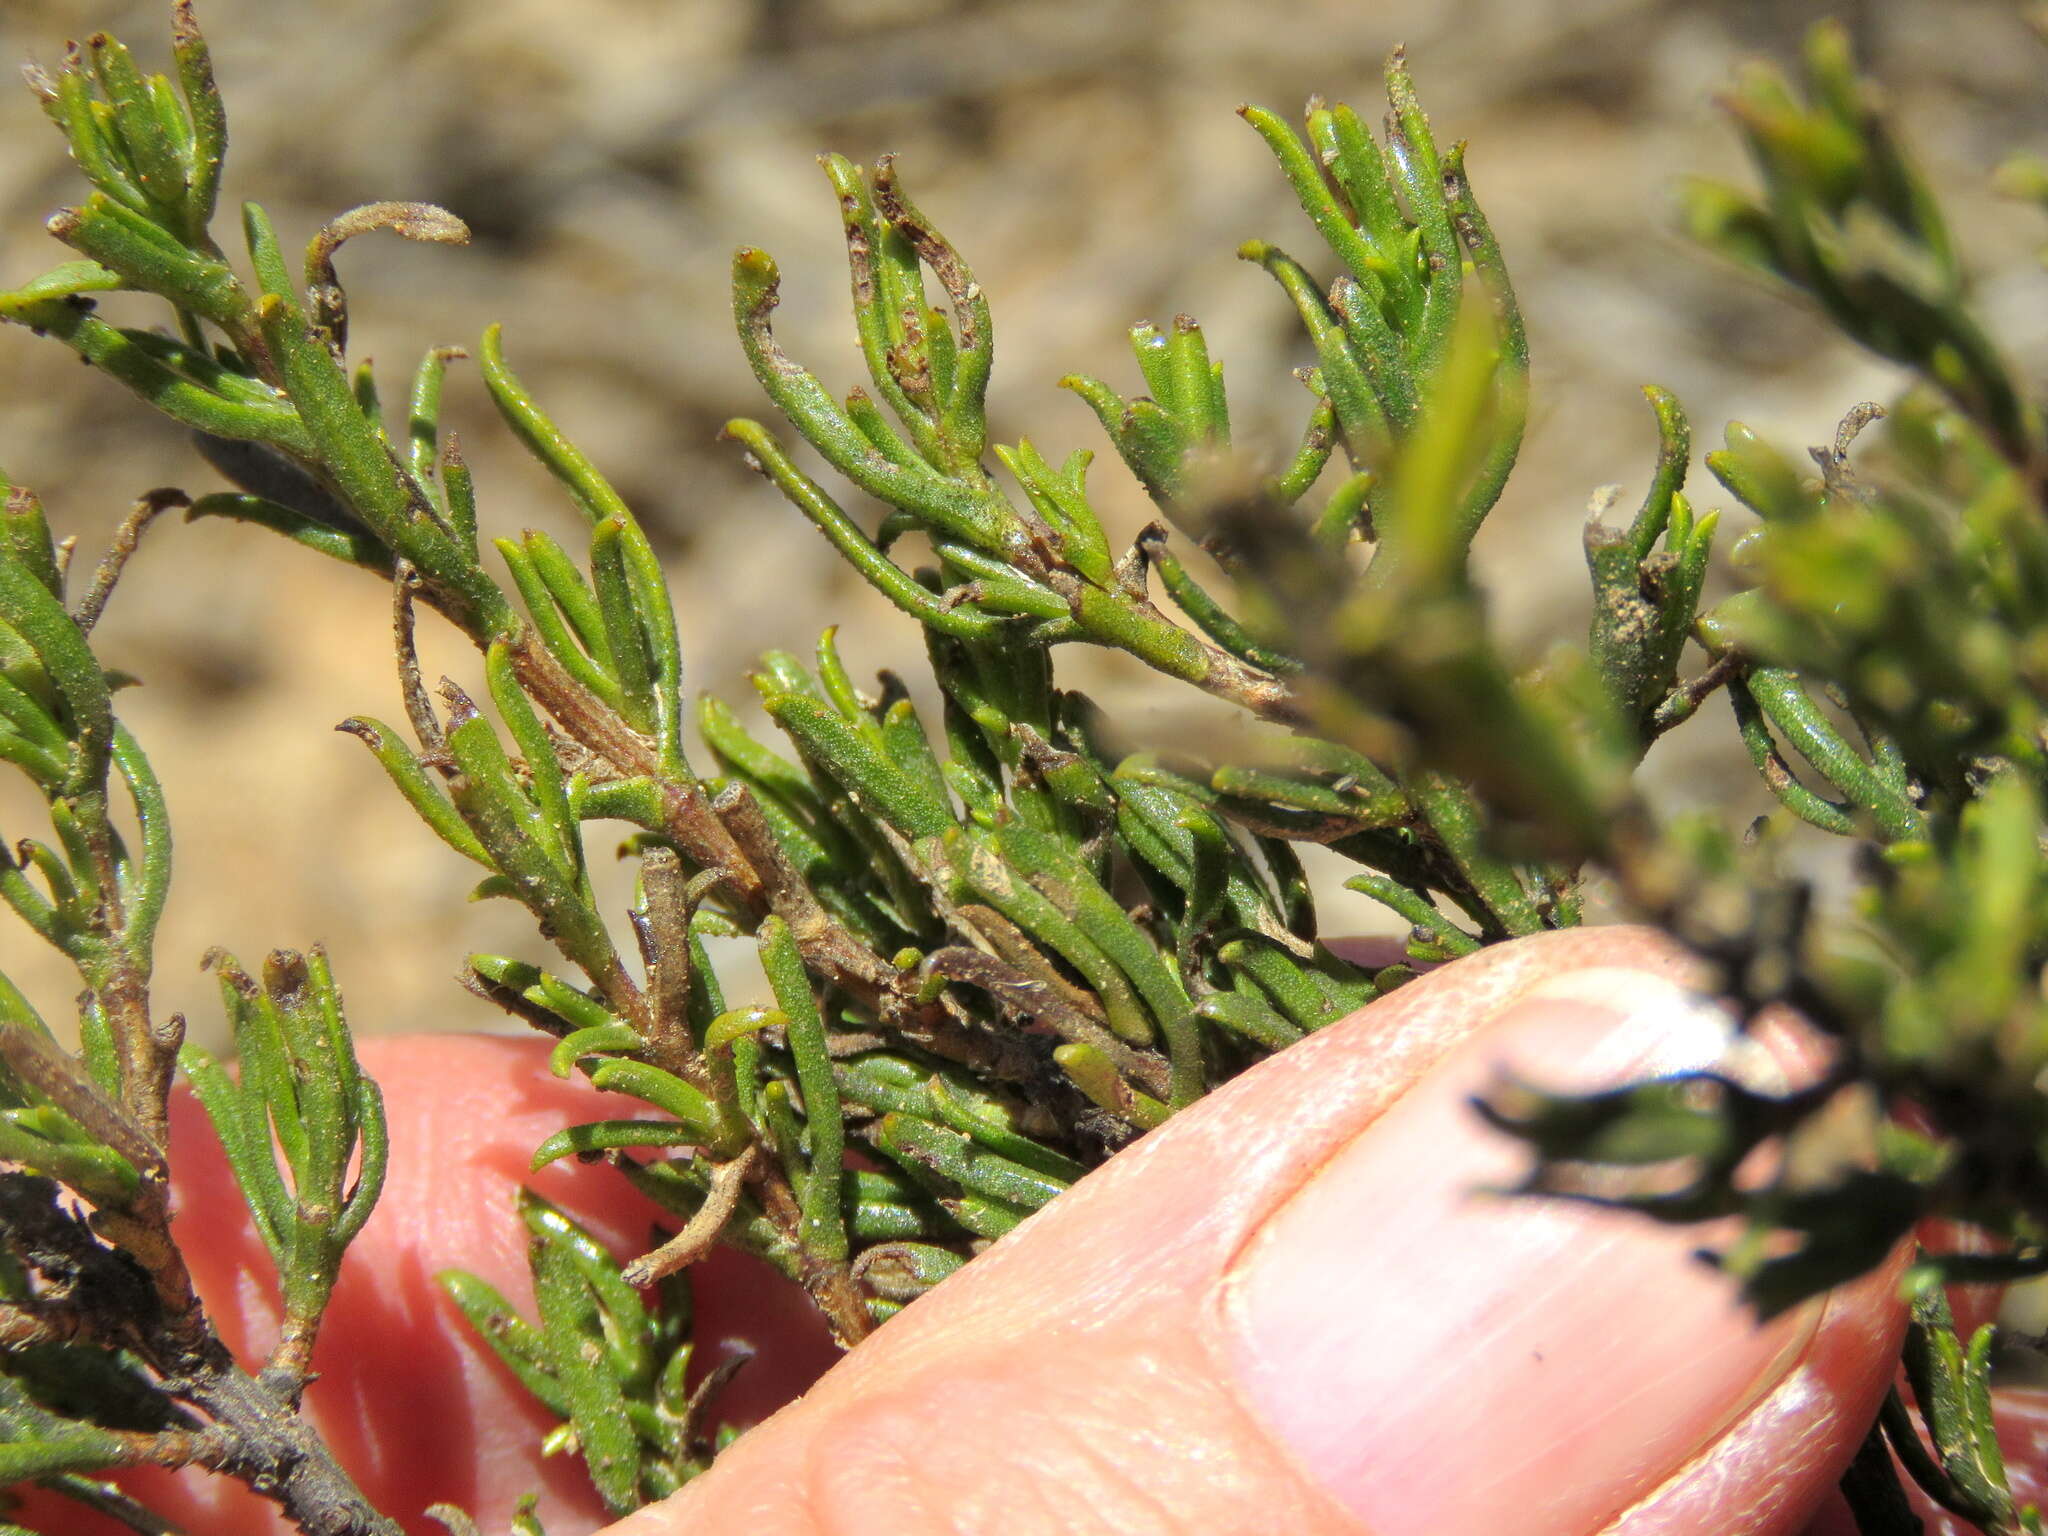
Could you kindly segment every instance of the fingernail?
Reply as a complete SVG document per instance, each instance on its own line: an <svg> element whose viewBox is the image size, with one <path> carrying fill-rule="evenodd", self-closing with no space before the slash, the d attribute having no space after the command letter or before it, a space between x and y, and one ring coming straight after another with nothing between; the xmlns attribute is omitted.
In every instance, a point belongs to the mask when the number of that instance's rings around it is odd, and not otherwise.
<svg viewBox="0 0 2048 1536"><path fill-rule="evenodd" d="M1502 1019L1453 1053L1271 1215L1235 1262L1221 1292L1227 1351L1248 1407L1311 1476L1377 1536L1463 1536L1512 1530L1527 1536L1584 1536L1650 1492L1717 1437L1793 1368L1818 1318L1819 1302L1757 1328L1726 1280L1693 1256L1711 1234L1560 1201L1481 1194L1518 1180L1529 1164L1519 1144L1482 1126L1468 1104L1505 1069L1539 1085L1581 1091L1721 1063L1732 1041L1727 1018L1664 980L1636 971L1575 972L1524 996Z"/></svg>

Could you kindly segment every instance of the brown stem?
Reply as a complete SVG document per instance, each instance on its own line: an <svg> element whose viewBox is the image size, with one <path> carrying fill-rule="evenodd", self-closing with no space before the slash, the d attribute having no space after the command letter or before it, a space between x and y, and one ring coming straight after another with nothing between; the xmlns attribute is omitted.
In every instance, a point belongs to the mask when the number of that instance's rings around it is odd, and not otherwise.
<svg viewBox="0 0 2048 1536"><path fill-rule="evenodd" d="M92 587L73 614L74 622L82 633L89 634L99 619L128 560L134 553L146 528L163 511L173 507L188 507L191 501L183 491L173 488L157 488L142 495L119 526L107 553L96 570Z"/></svg>
<svg viewBox="0 0 2048 1536"><path fill-rule="evenodd" d="M760 878L739 850L694 780L669 778L661 772L658 748L568 674L528 627L509 647L513 668L521 683L575 740L610 763L623 775L652 777L660 786L668 810L664 830L685 856L701 868L726 870L733 893L743 904L760 910ZM472 635L482 645L487 639Z"/></svg>
<svg viewBox="0 0 2048 1536"><path fill-rule="evenodd" d="M415 643L414 596L422 587L422 579L413 564L401 559L396 562L393 589L393 629L400 684L408 719L423 750L436 757L446 757L446 741L425 685Z"/></svg>
<svg viewBox="0 0 2048 1536"><path fill-rule="evenodd" d="M303 1310L287 1315L281 1327L279 1340L258 1378L261 1383L275 1390L293 1406L297 1407L313 1374L311 1362L325 1308L325 1296L311 1312Z"/></svg>
<svg viewBox="0 0 2048 1536"><path fill-rule="evenodd" d="M873 1331L874 1320L846 1261L816 1262L808 1268L803 1283L824 1316L836 1340L842 1348L850 1350Z"/></svg>
<svg viewBox="0 0 2048 1536"><path fill-rule="evenodd" d="M830 954L833 970L869 992L894 980L893 971L840 927L817 900L800 873L791 865L747 786L735 782L719 794L709 805L754 873L767 909L784 919L801 950Z"/></svg>
<svg viewBox="0 0 2048 1536"><path fill-rule="evenodd" d="M1045 982L980 951L958 946L932 951L921 967L925 972L972 985L989 994L1012 1018L1027 1020L1042 1028L1049 1028L1068 1041L1085 1044L1101 1052L1121 1074L1154 1096L1164 1096L1168 1086L1167 1066L1153 1054L1135 1050L1086 1013L1067 1002Z"/></svg>
<svg viewBox="0 0 2048 1536"><path fill-rule="evenodd" d="M623 1268L622 1275L628 1284L643 1289L694 1262L712 1247L737 1205L759 1152L758 1144L749 1144L738 1156L712 1168L710 1186L702 1205L676 1235Z"/></svg>
<svg viewBox="0 0 2048 1536"><path fill-rule="evenodd" d="M711 802L695 780L664 775L655 745L569 675L528 627L508 645L519 682L574 740L625 775L651 777L660 787L666 810L664 831L685 858L702 870L719 872L737 905L757 916L773 911L787 921L808 969L830 985L836 986L910 1040L954 1059L1013 1078L1032 1069L1013 1045L977 1029L939 1004L918 1003L911 987L825 911L787 859L744 786L733 786ZM487 642L444 597L429 590L425 595L479 643Z"/></svg>
<svg viewBox="0 0 2048 1536"><path fill-rule="evenodd" d="M1703 702L1741 672L1747 660L1737 650L1729 649L1716 656L1706 670L1697 677L1679 684L1655 707L1650 719L1650 734L1654 739L1693 716Z"/></svg>
<svg viewBox="0 0 2048 1536"><path fill-rule="evenodd" d="M183 1262L169 1238L161 1202L145 1200L139 1213L102 1211L88 1224L45 1177L16 1173L0 1177L0 1246L33 1271L40 1285L68 1285L70 1295L63 1304L0 1308L0 1346L16 1348L60 1336L123 1344L152 1370L167 1397L198 1410L211 1422L199 1428L124 1436L124 1462L169 1466L202 1465L235 1477L277 1502L308 1536L400 1536L399 1527L371 1508L318 1436L282 1394L238 1369L186 1282Z"/></svg>
<svg viewBox="0 0 2048 1536"><path fill-rule="evenodd" d="M154 1432L126 1431L112 1432L123 1445L122 1466L150 1465L171 1469L197 1465L213 1472L228 1469L237 1462L238 1448L234 1435L218 1426L210 1426L198 1429L174 1429Z"/></svg>
<svg viewBox="0 0 2048 1536"><path fill-rule="evenodd" d="M1293 689L1283 680L1271 676L1212 646L1206 646L1208 672L1196 685L1218 698L1237 705L1258 718L1277 724L1296 727L1309 725L1311 717L1296 698Z"/></svg>
<svg viewBox="0 0 2048 1536"><path fill-rule="evenodd" d="M692 903L679 858L668 848L655 847L643 854L641 869L645 908L632 914L648 978L649 1029L644 1037L647 1060L704 1088L708 1081L689 1027L689 924Z"/></svg>
<svg viewBox="0 0 2048 1536"><path fill-rule="evenodd" d="M175 1014L160 1027L151 1018L146 971L123 955L115 960L109 972L94 988L93 995L106 1017L116 1046L122 1107L160 1149L168 1144L168 1099L182 1036L182 1019Z"/></svg>
<svg viewBox="0 0 2048 1536"><path fill-rule="evenodd" d="M15 1351L39 1344L96 1338L100 1322L89 1310L64 1302L31 1304L0 1302L0 1353Z"/></svg>
<svg viewBox="0 0 2048 1536"><path fill-rule="evenodd" d="M778 1232L784 1235L798 1260L796 1277L822 1313L841 1348L850 1349L873 1330L873 1320L846 1261L822 1260L806 1252L796 1237L801 1226L801 1211L796 1197L780 1165L771 1158L761 1160L751 1181L764 1213Z"/></svg>
<svg viewBox="0 0 2048 1536"><path fill-rule="evenodd" d="M215 1340L205 1359L179 1386L176 1395L204 1411L221 1431L232 1436L233 1453L220 1466L275 1502L306 1536L402 1536L401 1526L372 1508L311 1426L268 1388L237 1368Z"/></svg>
<svg viewBox="0 0 2048 1536"><path fill-rule="evenodd" d="M749 790L735 783L717 797L712 806L763 878L770 908L788 924L807 964L906 1039L945 1057L1009 1082L1034 1075L1038 1060L1018 1042L982 1028L948 1010L944 1000L921 1003L903 977L831 918L787 859Z"/></svg>

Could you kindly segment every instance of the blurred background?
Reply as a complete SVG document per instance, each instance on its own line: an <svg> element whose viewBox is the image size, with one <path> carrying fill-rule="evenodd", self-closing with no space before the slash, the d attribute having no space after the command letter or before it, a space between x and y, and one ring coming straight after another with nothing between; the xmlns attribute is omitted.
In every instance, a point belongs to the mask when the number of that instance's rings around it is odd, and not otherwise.
<svg viewBox="0 0 2048 1536"><path fill-rule="evenodd" d="M1694 253L1672 229L1672 183L1683 172L1746 175L1712 96L1747 55L1790 57L1823 6L1800 0L457 0L199 0L232 120L225 207L258 199L293 243L346 207L392 197L444 203L476 231L467 250L366 237L343 253L355 352L383 363L391 399L425 346L469 341L502 319L511 363L631 501L669 562L693 687L747 700L746 666L763 647L806 650L831 621L856 668L920 667L917 629L855 579L804 522L715 439L724 419L764 409L731 335L725 273L735 244L762 245L782 261L784 344L842 390L858 376L834 203L812 157L898 152L910 191L962 247L995 306L998 358L992 413L998 439L1029 435L1051 453L1104 444L1087 410L1053 381L1081 370L1136 392L1125 327L1192 312L1227 365L1239 444L1291 450L1306 398L1286 376L1307 354L1278 288L1231 253L1254 234L1312 256L1313 239L1258 139L1232 113L1246 99L1289 112L1319 92L1379 115L1381 59L1403 41L1440 138L1470 138L1472 180L1506 250L1533 336L1537 406L1521 466L1478 551L1508 633L1532 655L1585 622L1579 528L1592 490L1615 481L1632 507L1655 452L1643 383L1677 391L1705 448L1733 416L1794 447L1827 439L1845 409L1896 384L1795 305ZM99 633L105 659L142 677L124 712L168 784L181 852L160 947L159 997L210 1043L222 1033L201 953L327 943L361 1029L475 1028L497 1022L449 979L467 949L539 954L523 911L462 900L474 873L415 822L360 745L330 728L350 713L402 718L387 647L388 594L377 584L250 528L165 522L145 543ZM2048 339L2035 217L1991 199L1985 178L2008 146L2048 144L2048 57L2008 2L1873 0L1844 12L1976 261L1985 304L2027 372ZM179 434L53 344L0 329L0 460L91 553L141 490L219 484ZM29 93L0 93L0 284L21 282L66 255L39 227L80 185ZM547 477L507 441L472 374L457 368L448 393L493 531L577 523ZM161 0L0 0L0 54L58 62L65 39L106 28L160 69L168 54ZM1719 707L1653 756L1657 794L1765 808ZM1062 675L1116 695L1136 731L1178 696L1134 667L1069 648ZM56 958L12 923L0 926L0 961L58 1023L75 984ZM1118 529L1134 533L1146 512L1107 453L1096 474ZM1325 929L1382 928L1375 909L1340 892ZM427 665L471 676L474 659L434 634ZM0 797L0 830L21 836L27 804ZM1700 472L1696 500L1724 501Z"/></svg>

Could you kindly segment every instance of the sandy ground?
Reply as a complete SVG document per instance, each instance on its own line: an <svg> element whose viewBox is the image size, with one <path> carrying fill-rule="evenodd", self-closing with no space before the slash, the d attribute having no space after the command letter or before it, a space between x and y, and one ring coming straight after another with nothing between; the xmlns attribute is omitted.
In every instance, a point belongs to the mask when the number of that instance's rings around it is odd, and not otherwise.
<svg viewBox="0 0 2048 1536"><path fill-rule="evenodd" d="M1255 234L1310 252L1312 239L1236 103L1292 108L1316 91L1377 111L1378 61L1403 40L1441 135L1470 138L1472 175L1516 273L1536 350L1537 410L1520 472L1479 547L1507 631L1532 652L1585 622L1577 529L1594 486L1642 487L1655 441L1638 387L1661 382L1684 398L1704 445L1735 415L1792 444L1822 441L1846 406L1888 392L1892 378L1795 307L1695 254L1671 230L1671 181L1686 170L1739 176L1740 155L1711 98L1745 54L1790 51L1818 5L1567 0L1157 0L201 0L233 118L228 197L260 199L292 239L345 207L387 197L427 198L458 211L479 234L466 251L367 238L344 255L358 346L402 378L420 351L505 320L511 360L626 493L669 561L694 685L741 697L749 658L768 645L802 649L836 620L859 667L916 666L918 637L714 437L724 418L763 409L729 331L725 264L736 243L764 245L784 263L786 343L843 388L856 374L833 205L812 156L898 151L910 189L963 246L996 307L996 432L1057 449L1101 444L1093 420L1052 382L1069 370L1132 381L1123 327L1189 310L1228 363L1240 442L1283 448L1297 431L1300 339L1276 288L1231 252ZM124 705L174 796L181 865L161 945L160 997L215 1040L219 1014L195 962L206 947L329 944L361 1028L471 1027L491 1021L447 980L466 949L538 950L523 913L463 903L470 870L415 824L361 748L329 727L352 712L398 717L380 588L253 531L212 525L158 530L101 629L106 659L146 680ZM2006 145L2048 139L2043 53L2003 3L1869 3L1851 18L1974 249L1987 303L2023 363L2042 353L2038 221L1990 199L1983 177ZM217 483L175 432L45 342L0 332L0 460L90 546L143 488ZM0 96L0 281L22 280L63 255L38 227L79 185L27 92ZM493 530L572 526L548 480L509 445L469 375L450 391ZM164 8L153 0L0 0L0 53L56 60L63 39L106 26L161 63ZM1659 794L1758 805L1720 714L1659 750L1652 767ZM0 962L59 1020L74 983L24 930L0 930ZM1134 669L1071 651L1066 676L1122 689L1127 711L1171 707L1175 695ZM1143 509L1107 456L1098 475L1119 528L1136 530ZM0 786L0 831L22 835L28 806ZM468 676L474 660L436 637L428 663ZM1385 926L1356 897L1327 926Z"/></svg>

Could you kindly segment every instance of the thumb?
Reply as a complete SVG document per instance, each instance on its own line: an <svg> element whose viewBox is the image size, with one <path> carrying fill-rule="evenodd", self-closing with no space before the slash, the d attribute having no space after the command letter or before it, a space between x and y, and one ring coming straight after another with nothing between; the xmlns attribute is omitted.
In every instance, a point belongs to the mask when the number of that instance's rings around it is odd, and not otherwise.
<svg viewBox="0 0 2048 1536"><path fill-rule="evenodd" d="M1512 1529L1527 1536L1794 1531L1829 1489L1870 1420L1891 1372L1901 1323L1893 1268L1757 1328L1720 1276L1692 1257L1703 1235L1601 1210L1474 1193L1515 1179L1525 1157L1471 1114L1467 1100L1505 1068L1549 1086L1581 1089L1717 1063L1731 1045L1726 1019L1685 992L1686 961L1653 934L1613 929L1562 933L1497 948L1433 974L1246 1074L1106 1166L882 1329L800 1401L745 1437L678 1497L614 1525L607 1536L688 1536L748 1529L793 1533L1123 1530L1457 1536ZM1812 1067L1788 1034L1765 1077Z"/></svg>

